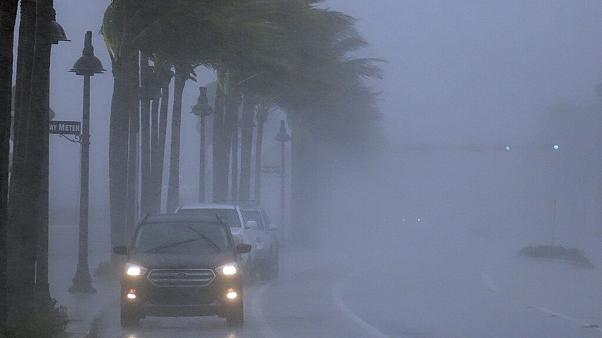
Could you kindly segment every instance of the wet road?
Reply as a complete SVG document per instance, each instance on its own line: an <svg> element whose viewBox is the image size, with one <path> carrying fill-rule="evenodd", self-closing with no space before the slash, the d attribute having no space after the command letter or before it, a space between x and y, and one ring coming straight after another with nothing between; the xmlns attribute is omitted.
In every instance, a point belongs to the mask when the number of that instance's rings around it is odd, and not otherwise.
<svg viewBox="0 0 602 338"><path fill-rule="evenodd" d="M105 314L99 323L101 337L149 338L154 337L357 337L448 337L466 338L499 337L533 338L602 337L602 331L594 325L602 319L596 305L580 318L577 309L561 302L539 303L527 293L520 294L505 286L520 283L532 290L537 289L536 281L527 275L521 280L512 276L513 271L502 269L496 261L510 262L509 266L539 263L523 263L513 254L496 255L502 250L493 249L495 243L463 235L453 235L442 230L439 234L423 227L414 231L411 239L394 233L365 240L388 242L388 238L397 238L396 247L369 245L370 252L362 252L362 242L349 242L347 250L290 252L282 256L282 277L271 283L250 285L245 293L246 323L243 329L228 329L224 320L217 318L149 318L142 320L140 328L123 332L119 326L117 301ZM582 273L554 265L554 274L578 274ZM537 265L522 266L526 272L537 269ZM570 292L568 284L563 292Z"/></svg>

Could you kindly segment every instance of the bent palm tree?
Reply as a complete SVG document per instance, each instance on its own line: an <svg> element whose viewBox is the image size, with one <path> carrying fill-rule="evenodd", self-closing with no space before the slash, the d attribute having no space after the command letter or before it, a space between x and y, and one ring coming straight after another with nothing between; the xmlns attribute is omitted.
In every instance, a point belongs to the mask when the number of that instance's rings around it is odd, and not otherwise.
<svg viewBox="0 0 602 338"><path fill-rule="evenodd" d="M5 326L8 308L8 295L7 288L8 284L7 261L8 197L9 163L9 148L11 129L12 73L13 69L13 55L14 31L17 8L17 0L12 0L0 2L0 328Z"/></svg>

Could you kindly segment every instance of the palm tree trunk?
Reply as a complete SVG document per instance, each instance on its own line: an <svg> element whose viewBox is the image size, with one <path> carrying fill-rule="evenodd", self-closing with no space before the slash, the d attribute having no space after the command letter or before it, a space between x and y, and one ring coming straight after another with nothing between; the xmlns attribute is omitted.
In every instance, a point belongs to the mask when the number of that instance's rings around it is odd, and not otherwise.
<svg viewBox="0 0 602 338"><path fill-rule="evenodd" d="M55 14L52 0L39 1L36 10L36 36L34 66L32 72L32 82L31 109L32 119L35 123L35 129L31 128L35 136L33 160L39 163L35 166L39 184L38 191L37 239L36 256L37 254L35 281L35 299L37 308L44 310L48 308L51 303L48 279L48 237L49 163L49 133L48 128L50 112L49 102L50 90L50 64L52 40L51 33L51 23L54 19Z"/></svg>
<svg viewBox="0 0 602 338"><path fill-rule="evenodd" d="M9 321L16 323L25 322L35 309L36 293L38 285L36 285L36 264L38 259L47 261L47 257L40 257L38 242L48 241L44 236L47 232L48 211L47 206L48 188L42 186L48 182L48 146L49 90L49 73L51 48L50 25L53 16L52 1L48 0L39 0L36 5L35 38L34 60L31 72L31 95L29 107L29 112L25 123L26 129L16 133L15 143L19 143L20 151L25 151L18 157L23 159L24 169L15 182L15 194L10 196L11 221L16 237L13 238L15 247L9 254L19 257L12 262L18 264L11 268L12 280ZM48 299L40 299L42 303ZM43 275L41 282L45 283Z"/></svg>
<svg viewBox="0 0 602 338"><path fill-rule="evenodd" d="M29 101L31 89L31 74L33 66L33 59L35 43L35 22L36 0L21 0L20 8L21 7L19 31L19 40L17 64L17 72L15 92L15 102L14 113L15 117L13 131L13 137L18 138L17 134L26 128L25 126L27 119L25 116L29 110ZM20 161L17 155L22 152L19 151L17 145L13 143L13 164Z"/></svg>
<svg viewBox="0 0 602 338"><path fill-rule="evenodd" d="M250 192L252 161L253 137L253 133L255 117L255 105L248 94L245 98L243 103L241 135L241 155L240 176L239 199L243 201L248 201L251 199Z"/></svg>
<svg viewBox="0 0 602 338"><path fill-rule="evenodd" d="M110 124L109 157L110 210L111 220L111 247L126 244L125 233L127 214L126 210L127 194L127 172L129 129L129 118L126 106L126 102L128 94L128 68L133 66L133 58L126 54L122 59L113 62L114 87L111 108ZM117 257L113 256L113 262L116 262Z"/></svg>
<svg viewBox="0 0 602 338"><path fill-rule="evenodd" d="M157 184L156 175L156 164L159 151L159 117L160 95L153 97L151 104L151 130L150 134L151 142L150 167L151 174L150 185L149 208L148 212L152 214L157 214L156 201Z"/></svg>
<svg viewBox="0 0 602 338"><path fill-rule="evenodd" d="M141 59L140 63L141 69L140 73L142 86L140 92L140 101L141 105L140 114L140 144L141 184L140 190L141 194L140 210L142 214L147 214L150 210L150 200L152 192L151 181L151 128L150 124L151 116L151 102L150 83L152 74L148 62L149 60L147 55L141 53Z"/></svg>
<svg viewBox="0 0 602 338"><path fill-rule="evenodd" d="M230 177L231 185L231 193L230 191L231 200L234 201L238 200L238 191L239 169L239 150L240 140L239 133L240 109L240 104L238 99L234 99L230 108L231 122L230 128L231 128L230 140L231 144L231 152L230 156L231 160L231 173Z"/></svg>
<svg viewBox="0 0 602 338"><path fill-rule="evenodd" d="M227 199L228 185L228 168L226 140L227 136L225 129L225 112L226 100L222 89L218 86L215 101L215 109L213 125L213 158L212 162L213 168L213 202L223 201Z"/></svg>
<svg viewBox="0 0 602 338"><path fill-rule="evenodd" d="M298 114L294 114L290 120L291 132L291 219L294 222L289 229L289 234L297 238L297 240L302 240L303 233L301 233L307 224L306 219L306 214L308 209L307 199L310 182L306 181L307 169L307 144L303 133L308 131L302 125Z"/></svg>
<svg viewBox="0 0 602 338"><path fill-rule="evenodd" d="M163 186L163 177L167 127L170 91L169 87L171 80L171 71L168 70L169 76L164 76L159 80L161 83L161 98L159 114L158 139L158 146L156 150L156 157L153 158L153 183L155 188L154 193L153 210L156 214L161 212L161 206Z"/></svg>
<svg viewBox="0 0 602 338"><path fill-rule="evenodd" d="M17 8L17 0L0 2L0 327L5 327L8 308L7 303L8 297L7 286L7 252L8 202L9 158L9 148L11 125L11 116L13 57L14 32Z"/></svg>
<svg viewBox="0 0 602 338"><path fill-rule="evenodd" d="M129 118L128 160L127 165L127 206L126 241L131 237L138 215L139 200L138 197L138 175L139 147L140 118L139 83L139 69L138 56L139 52L136 52L135 63L134 67L128 68L128 96L126 101Z"/></svg>
<svg viewBox="0 0 602 338"><path fill-rule="evenodd" d="M131 114L131 103L132 97L136 98L138 90L138 64L137 51L126 47L118 59L112 60L113 64L114 87L111 107L110 128L109 162L110 207L111 221L111 243L112 247L128 243L126 238L128 222L128 167L129 129ZM128 35L128 8L127 4L123 7L122 18L123 22L121 32L127 41ZM111 259L114 264L120 261L114 254Z"/></svg>
<svg viewBox="0 0 602 338"><path fill-rule="evenodd" d="M206 118L205 114L201 112L199 119L200 119L200 135L199 170L199 192L198 203L204 203L206 198L206 129Z"/></svg>
<svg viewBox="0 0 602 338"><path fill-rule="evenodd" d="M9 310L8 320L13 322L20 319L33 309L33 296L34 286L30 276L33 276L35 267L35 246L31 247L32 233L31 226L35 224L35 220L31 218L32 214L25 211L25 205L31 204L30 198L35 199L32 189L33 185L29 184L31 169L27 162L28 146L30 133L29 124L30 118L29 101L31 90L31 76L35 49L36 2L23 0L21 4L21 17L17 65L14 131L13 156L13 163L8 204L9 219L7 252L8 268L8 306ZM22 303L19 298L22 293L28 293ZM25 247L23 243L30 246Z"/></svg>
<svg viewBox="0 0 602 338"><path fill-rule="evenodd" d="M255 166L254 194L254 201L258 203L261 201L261 179L262 159L263 137L265 120L258 119L257 126L257 131L255 149L256 149ZM262 113L259 111L258 115Z"/></svg>
<svg viewBox="0 0 602 338"><path fill-rule="evenodd" d="M189 69L186 67L176 65L176 70L174 92L174 99L172 111L171 147L170 158L169 182L167 200L167 212L173 212L179 206L180 163L181 124L182 102L182 98L185 85L190 73Z"/></svg>

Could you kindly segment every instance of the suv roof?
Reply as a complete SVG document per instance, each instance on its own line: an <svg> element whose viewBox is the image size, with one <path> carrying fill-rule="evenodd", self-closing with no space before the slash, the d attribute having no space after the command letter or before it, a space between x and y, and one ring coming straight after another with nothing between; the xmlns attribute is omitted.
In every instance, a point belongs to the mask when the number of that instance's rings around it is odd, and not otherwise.
<svg viewBox="0 0 602 338"><path fill-rule="evenodd" d="M235 209L237 205L231 204L222 204L209 203L205 204L196 204L183 206L179 208L179 210L200 209Z"/></svg>
<svg viewBox="0 0 602 338"><path fill-rule="evenodd" d="M198 222L199 221L209 223L221 224L217 219L210 219L193 215L164 214L166 215L149 216L142 220L140 224L149 224L169 222L182 223L194 221Z"/></svg>

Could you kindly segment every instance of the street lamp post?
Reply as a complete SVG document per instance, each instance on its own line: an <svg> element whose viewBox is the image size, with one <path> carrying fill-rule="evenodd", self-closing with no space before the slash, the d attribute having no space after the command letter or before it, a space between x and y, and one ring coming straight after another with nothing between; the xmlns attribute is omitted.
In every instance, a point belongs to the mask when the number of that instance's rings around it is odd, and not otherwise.
<svg viewBox="0 0 602 338"><path fill-rule="evenodd" d="M79 231L79 245L77 269L73 280L73 284L69 291L73 292L92 293L96 292L92 284L88 263L88 229L89 163L90 117L90 77L105 72L99 59L94 56L94 49L92 45L92 31L87 31L85 38L85 42L82 57L79 58L71 71L84 78L82 131L80 140L81 146L81 165L80 208Z"/></svg>
<svg viewBox="0 0 602 338"><path fill-rule="evenodd" d="M285 195L286 189L285 190L286 180L286 169L285 165L286 155L286 143L291 140L291 136L287 132L285 120L281 120L281 124L279 133L276 138L277 141L281 143L281 206L281 219L280 226L284 228L286 221L286 199Z"/></svg>
<svg viewBox="0 0 602 338"><path fill-rule="evenodd" d="M199 96L196 105L192 107L192 113L199 116L200 123L199 128L200 137L199 168L199 195L198 199L199 203L205 202L206 189L205 178L206 164L205 159L206 135L206 118L213 113L213 109L210 105L207 95L207 87L199 87Z"/></svg>

